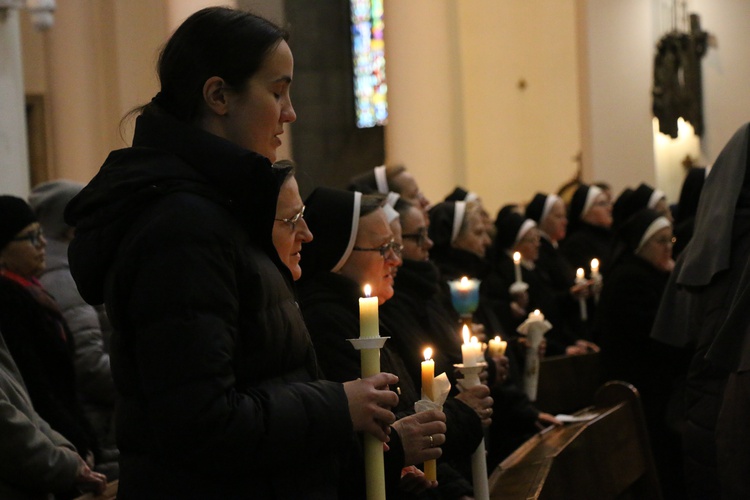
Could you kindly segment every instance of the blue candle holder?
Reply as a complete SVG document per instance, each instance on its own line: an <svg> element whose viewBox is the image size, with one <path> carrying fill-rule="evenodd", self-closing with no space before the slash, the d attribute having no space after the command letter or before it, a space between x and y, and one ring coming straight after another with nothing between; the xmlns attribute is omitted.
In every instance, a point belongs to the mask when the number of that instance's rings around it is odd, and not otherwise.
<svg viewBox="0 0 750 500"><path fill-rule="evenodd" d="M448 281L451 295L451 299L454 309L462 316L470 316L478 309L479 295L479 286L481 281L477 279L467 279L465 280L456 280Z"/></svg>

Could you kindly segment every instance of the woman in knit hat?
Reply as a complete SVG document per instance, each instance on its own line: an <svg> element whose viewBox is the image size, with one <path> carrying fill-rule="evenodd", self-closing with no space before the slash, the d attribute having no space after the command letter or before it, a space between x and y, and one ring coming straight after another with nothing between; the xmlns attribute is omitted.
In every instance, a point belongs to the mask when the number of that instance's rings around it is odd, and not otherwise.
<svg viewBox="0 0 750 500"><path fill-rule="evenodd" d="M80 408L75 382L75 374L72 357L74 341L57 304L41 285L37 278L44 269L46 240L36 217L26 202L18 197L0 195L0 327L8 349L23 377L35 410L49 425L73 444L78 453L93 465L94 455L99 455L96 439Z"/></svg>
<svg viewBox="0 0 750 500"><path fill-rule="evenodd" d="M600 267L606 267L611 247L612 204L610 199L600 188L583 184L576 189L568 209L568 222L567 235L560 248L561 252L568 260L574 269L582 268L586 271L590 267L592 258L597 258L600 262Z"/></svg>
<svg viewBox="0 0 750 500"><path fill-rule="evenodd" d="M358 337L360 325L358 303L366 283L372 287L371 293L382 305L394 295L392 269L400 264L401 245L396 243L379 198L355 192L318 187L306 200L306 220L315 237L303 252L300 286L300 304L325 377L335 381L352 379L361 373L360 356L347 340ZM399 376L398 384L391 388L399 394L399 405L394 409L401 418L393 424L390 445L393 451L386 453L388 487L394 496L399 492L398 475L403 467L419 464L425 460L439 457L446 440L444 419L454 437L442 452L454 456L462 451L466 457L476 448L482 435L480 418L489 418L487 414L480 416L473 407L451 398L445 403L445 417L440 412L412 415L414 403L419 399L419 388L390 340L381 350L381 368ZM456 472L443 463L438 468L438 479L440 491L450 499L471 493L471 486L463 480L450 481L450 475ZM357 498L362 471L360 465L356 465L347 479L342 498ZM461 398L476 403L482 399L484 406L476 409L485 414L492 400L484 401L485 396L478 397L471 391ZM380 335L395 337L401 333L389 329L380 321Z"/></svg>
<svg viewBox="0 0 750 500"><path fill-rule="evenodd" d="M37 185L30 193L29 203L39 220L47 241L46 252L46 266L39 278L43 286L55 297L75 342L74 360L77 385L84 413L93 428L102 450L102 462L108 462L106 473L111 480L117 477L117 459L118 453L115 443L114 417L115 389L111 372L108 348L111 329L103 306L94 307L86 303L81 296L72 277L68 260L68 247L74 236L74 229L65 223L63 215L68 202L82 190L82 184L66 180L54 180Z"/></svg>
<svg viewBox="0 0 750 500"><path fill-rule="evenodd" d="M680 351L650 338L651 331L664 289L674 264L671 255L673 241L672 224L665 216L646 208L631 216L618 233L617 245L610 271L604 284L597 314L595 332L601 351L603 380L622 380L632 383L639 391L641 395L658 473L667 498L684 498L684 479L682 475L680 436L666 421L669 400L674 400L677 381L685 369L683 355Z"/></svg>

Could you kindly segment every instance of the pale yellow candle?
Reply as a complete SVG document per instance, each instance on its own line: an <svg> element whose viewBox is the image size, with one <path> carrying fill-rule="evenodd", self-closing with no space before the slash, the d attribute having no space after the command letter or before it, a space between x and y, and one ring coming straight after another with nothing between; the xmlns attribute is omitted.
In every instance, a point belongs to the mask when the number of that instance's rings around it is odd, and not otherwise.
<svg viewBox="0 0 750 500"><path fill-rule="evenodd" d="M580 316L582 321L587 321L587 308L586 299L582 297L579 297L579 302ZM585 278L585 273L583 268L577 268L576 275L575 284L584 284L587 282Z"/></svg>
<svg viewBox="0 0 750 500"><path fill-rule="evenodd" d="M422 393L423 398L427 398L433 401L434 395L433 391L434 373L434 361L432 358L432 349L428 347L424 352L425 361L421 365ZM424 463L424 472L426 480L437 480L436 469L436 460L429 460Z"/></svg>
<svg viewBox="0 0 750 500"><path fill-rule="evenodd" d="M424 351L425 360L421 365L422 394L424 399L425 398L433 400L434 363L432 356L432 349L428 347Z"/></svg>
<svg viewBox="0 0 750 500"><path fill-rule="evenodd" d="M598 259L594 258L591 262L591 274L592 278L593 278L599 275L599 266L600 264Z"/></svg>
<svg viewBox="0 0 750 500"><path fill-rule="evenodd" d="M514 264L515 270L515 282L519 283L522 282L521 268L520 265L521 260L521 256L520 252L514 252L513 257Z"/></svg>
<svg viewBox="0 0 750 500"><path fill-rule="evenodd" d="M360 338L370 338L379 337L378 297L371 297L371 286L367 283L364 287L365 297L359 298L360 318Z"/></svg>
<svg viewBox="0 0 750 500"><path fill-rule="evenodd" d="M461 347L463 363L466 367L475 366L482 361L482 352L481 348L482 346L478 341L476 337L470 338L469 330L467 325L464 325L462 332L464 342Z"/></svg>
<svg viewBox="0 0 750 500"><path fill-rule="evenodd" d="M368 499L374 499L385 500L385 479L383 449L383 443L369 433L364 433L364 446L366 477L366 490ZM365 285L364 290L366 297L359 298L360 318L360 338L374 338L379 337L378 297L370 297L371 291L370 285ZM380 349L360 349L361 363L361 372L363 378L380 373Z"/></svg>
<svg viewBox="0 0 750 500"><path fill-rule="evenodd" d="M497 336L493 339L489 339L489 347L490 355L494 357L499 357L504 356L505 351L507 347L507 342L502 340L500 336Z"/></svg>

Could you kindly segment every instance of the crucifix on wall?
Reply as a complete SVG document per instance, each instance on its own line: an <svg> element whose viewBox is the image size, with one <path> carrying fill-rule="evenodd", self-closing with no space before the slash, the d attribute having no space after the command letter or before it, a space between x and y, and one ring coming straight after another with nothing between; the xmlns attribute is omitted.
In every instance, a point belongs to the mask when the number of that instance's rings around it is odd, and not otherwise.
<svg viewBox="0 0 750 500"><path fill-rule="evenodd" d="M701 59L708 49L709 34L701 29L699 15L690 14L690 32L672 31L663 36L657 44L654 66L653 101L652 108L654 116L659 119L659 132L678 138L678 129L677 120L681 117L692 125L696 135L702 136L704 130L703 113Z"/></svg>

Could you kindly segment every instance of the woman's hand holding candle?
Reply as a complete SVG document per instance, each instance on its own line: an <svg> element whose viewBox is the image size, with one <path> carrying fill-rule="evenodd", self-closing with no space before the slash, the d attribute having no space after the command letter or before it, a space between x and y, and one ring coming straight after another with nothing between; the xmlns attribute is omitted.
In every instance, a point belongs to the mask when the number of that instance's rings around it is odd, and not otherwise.
<svg viewBox="0 0 750 500"><path fill-rule="evenodd" d="M446 417L442 411L436 410L431 410L412 414L398 420L391 426L397 432L404 450L404 465L415 465L439 458L442 454L441 445L445 443Z"/></svg>
<svg viewBox="0 0 750 500"><path fill-rule="evenodd" d="M367 432L383 442L388 442L388 426L395 421L395 415L388 409L398 405L398 396L387 386L398 383L398 377L389 373L380 373L366 378L343 383L344 389L347 396L350 414L355 432Z"/></svg>
<svg viewBox="0 0 750 500"><path fill-rule="evenodd" d="M493 412L492 408L494 400L490 395L490 388L483 384L479 384L465 389L454 398L466 404L474 410L481 420L483 426L488 427L492 422L491 417Z"/></svg>

